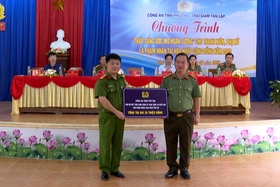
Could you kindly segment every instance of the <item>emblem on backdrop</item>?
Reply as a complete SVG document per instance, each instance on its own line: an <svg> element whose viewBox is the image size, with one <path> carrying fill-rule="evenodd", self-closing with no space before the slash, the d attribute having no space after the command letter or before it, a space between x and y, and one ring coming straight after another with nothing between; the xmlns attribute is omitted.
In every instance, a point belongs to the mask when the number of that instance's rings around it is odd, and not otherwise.
<svg viewBox="0 0 280 187"><path fill-rule="evenodd" d="M0 5L0 20L3 20L5 17L5 8L1 3ZM5 22L0 22L0 31L5 31Z"/></svg>
<svg viewBox="0 0 280 187"><path fill-rule="evenodd" d="M185 1L181 0L177 5L177 10L180 12L191 12L193 9L192 3L189 1Z"/></svg>

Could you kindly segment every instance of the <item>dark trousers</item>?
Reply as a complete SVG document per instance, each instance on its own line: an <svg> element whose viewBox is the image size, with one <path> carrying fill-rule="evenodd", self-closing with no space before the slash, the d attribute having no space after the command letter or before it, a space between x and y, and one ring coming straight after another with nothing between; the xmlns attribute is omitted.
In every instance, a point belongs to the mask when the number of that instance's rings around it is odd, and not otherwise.
<svg viewBox="0 0 280 187"><path fill-rule="evenodd" d="M194 119L193 115L190 113L188 113L181 117L177 117L176 115L170 115L169 118L165 119L164 122L164 130L166 143L167 153L167 166L168 164L170 170L176 171L179 169L180 171L184 171L188 170L190 161L191 142L192 136L193 131ZM179 137L180 154L179 165L177 162L178 139Z"/></svg>

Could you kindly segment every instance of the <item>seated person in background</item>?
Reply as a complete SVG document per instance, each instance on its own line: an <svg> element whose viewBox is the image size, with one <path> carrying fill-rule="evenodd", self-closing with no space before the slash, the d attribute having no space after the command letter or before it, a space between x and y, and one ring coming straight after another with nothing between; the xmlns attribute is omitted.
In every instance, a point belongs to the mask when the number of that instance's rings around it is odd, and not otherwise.
<svg viewBox="0 0 280 187"><path fill-rule="evenodd" d="M198 75L202 75L201 65L200 67L197 63L197 59L196 55L193 54L189 56L189 66L188 71L197 71L198 73Z"/></svg>
<svg viewBox="0 0 280 187"><path fill-rule="evenodd" d="M57 59L57 54L54 52L50 52L49 51L48 56L49 63L44 67L44 71L49 70L47 69L51 69L56 70L57 75L59 75L59 69L61 66L63 76L64 74L64 69L61 64L56 63Z"/></svg>
<svg viewBox="0 0 280 187"><path fill-rule="evenodd" d="M55 48L59 48L63 49L67 51L67 49L68 49L72 46L69 43L63 40L64 36L64 31L61 29L60 28L57 32L57 35L56 35L58 39L57 41L51 43L50 47L51 49Z"/></svg>
<svg viewBox="0 0 280 187"><path fill-rule="evenodd" d="M173 60L173 55L171 54L166 54L165 57L165 64L160 65L159 68L159 75L163 74L162 73L162 71L172 71L173 74L175 71L175 67L173 63L172 64Z"/></svg>
<svg viewBox="0 0 280 187"><path fill-rule="evenodd" d="M225 58L226 62L221 63L217 65L217 73L219 68L220 68L221 72L225 71L232 72L236 70L236 67L234 63L232 63L233 59L234 59L234 55L231 53L227 53L225 56Z"/></svg>
<svg viewBox="0 0 280 187"><path fill-rule="evenodd" d="M101 55L99 59L100 65L99 63L96 67L95 65L95 73L98 74L98 71L103 70L107 71L106 70L106 56L105 55Z"/></svg>

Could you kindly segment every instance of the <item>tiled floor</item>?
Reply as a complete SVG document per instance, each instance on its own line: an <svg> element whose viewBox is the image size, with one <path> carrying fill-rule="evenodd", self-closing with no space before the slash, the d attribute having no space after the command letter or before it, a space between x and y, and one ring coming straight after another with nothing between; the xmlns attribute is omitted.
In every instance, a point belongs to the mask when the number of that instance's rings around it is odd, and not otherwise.
<svg viewBox="0 0 280 187"><path fill-rule="evenodd" d="M167 170L166 161L150 161L128 162L121 162L121 170L126 176L126 178L120 179L111 175L109 181L102 181L100 178L101 173L98 169L98 163L87 161L66 161L19 158L10 158L0 157L0 186L3 187L168 187L177 187L181 186L192 187L280 187L280 180L279 176L280 172L280 153L264 153L262 154L209 158L191 159L191 168L190 166L191 180L182 179L179 175L169 179L165 179L164 175Z"/></svg>

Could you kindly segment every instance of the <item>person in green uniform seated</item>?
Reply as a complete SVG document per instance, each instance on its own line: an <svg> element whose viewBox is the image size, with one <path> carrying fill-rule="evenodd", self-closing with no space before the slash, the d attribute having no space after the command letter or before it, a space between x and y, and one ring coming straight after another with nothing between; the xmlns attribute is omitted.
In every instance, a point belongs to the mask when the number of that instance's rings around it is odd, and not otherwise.
<svg viewBox="0 0 280 187"><path fill-rule="evenodd" d="M105 181L109 180L109 174L113 175L120 178L126 177L119 170L120 162L121 158L123 137L124 129L125 117L123 113L123 89L127 86L124 77L117 72L120 70L121 62L121 58L119 55L112 53L107 56L106 59L107 70L106 74L101 77L100 78L95 85L95 98L98 98L98 103L99 115L98 119L99 125L99 168L102 172L101 179Z"/></svg>
<svg viewBox="0 0 280 187"><path fill-rule="evenodd" d="M187 71L189 66L187 54L183 53L178 53L175 58L175 67L176 71L172 74L165 77L161 83L160 88L165 88L167 91L169 115L168 117L164 119L164 130L166 145L167 164L169 168L168 172L165 174L165 178L172 178L173 176L178 174L178 170L180 170L180 174L182 178L186 179L190 179L190 175L188 171L190 163L191 143L193 131L193 125L198 125L200 118L200 101L201 93L196 79L190 75L189 76ZM176 160L177 158L178 140L179 139L180 155L179 164ZM192 110L194 106L194 115Z"/></svg>
<svg viewBox="0 0 280 187"><path fill-rule="evenodd" d="M102 70L106 71L106 56L105 55L101 55L99 59L100 65L99 63L96 67L95 65L95 74L98 74L98 71Z"/></svg>
<svg viewBox="0 0 280 187"><path fill-rule="evenodd" d="M188 71L197 71L198 73L198 75L202 75L201 65L200 67L197 63L197 59L196 55L193 54L189 56L189 66Z"/></svg>
<svg viewBox="0 0 280 187"><path fill-rule="evenodd" d="M234 63L232 63L234 58L234 55L231 53L227 53L225 56L225 58L226 62L221 63L217 65L217 73L219 68L220 68L221 72L225 71L232 72L236 70L236 67Z"/></svg>

